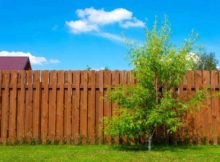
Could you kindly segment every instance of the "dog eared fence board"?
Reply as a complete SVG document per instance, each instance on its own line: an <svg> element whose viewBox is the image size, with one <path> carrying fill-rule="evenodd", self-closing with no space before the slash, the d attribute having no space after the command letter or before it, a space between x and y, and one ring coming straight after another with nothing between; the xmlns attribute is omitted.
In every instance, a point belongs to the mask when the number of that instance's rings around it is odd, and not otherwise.
<svg viewBox="0 0 220 162"><path fill-rule="evenodd" d="M2 144L9 143L35 142L48 143L89 144L100 143L117 144L121 141L123 143L134 143L135 139L129 139L126 137L111 137L104 134L105 126L104 128L103 117L111 117L119 107L114 103L112 103L106 99L107 90L119 86L135 85L134 73L130 71L47 71L37 71L0 71L0 140ZM210 90L211 97L205 99L198 107L200 108L198 112L189 112L183 117L184 125L176 133L173 140L182 142L187 139L189 143L208 144L217 144L220 137L220 125L219 121L220 111L219 97L218 96L220 85L219 81L220 79L219 71L189 71L182 81L176 92L183 100L187 101L198 91L204 87ZM155 136L159 140L163 134L158 131ZM166 137L168 142L170 138Z"/></svg>

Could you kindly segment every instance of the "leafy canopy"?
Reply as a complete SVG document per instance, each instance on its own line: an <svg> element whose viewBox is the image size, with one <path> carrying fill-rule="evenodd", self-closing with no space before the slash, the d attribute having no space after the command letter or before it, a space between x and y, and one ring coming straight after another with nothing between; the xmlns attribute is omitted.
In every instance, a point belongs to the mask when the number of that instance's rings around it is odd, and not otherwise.
<svg viewBox="0 0 220 162"><path fill-rule="evenodd" d="M152 29L146 32L146 39L144 47L132 48L130 52L131 63L133 66L133 74L136 81L136 85L121 86L117 87L113 90L108 90L108 99L117 104L119 108L115 112L112 118L105 118L105 133L109 135L117 135L131 137L133 138L145 135L148 137L152 137L156 129L161 126L166 126L168 132L175 132L182 123L181 116L190 108L189 104L196 103L204 97L202 92L198 93L194 100L187 102L183 102L179 96L175 92L176 88L178 87L187 71L195 67L195 63L193 59L189 54L196 51L196 47L194 45L197 37L195 34L191 34L189 38L184 42L182 47L178 48L171 43L170 35L171 29L166 18L160 29L158 28L158 24L156 20Z"/></svg>

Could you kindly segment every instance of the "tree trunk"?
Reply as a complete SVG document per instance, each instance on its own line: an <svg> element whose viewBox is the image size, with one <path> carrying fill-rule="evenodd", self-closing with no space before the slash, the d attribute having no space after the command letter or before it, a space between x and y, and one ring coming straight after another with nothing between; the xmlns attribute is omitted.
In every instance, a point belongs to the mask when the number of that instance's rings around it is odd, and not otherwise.
<svg viewBox="0 0 220 162"><path fill-rule="evenodd" d="M152 139L153 135L149 135L148 140L148 151L151 151Z"/></svg>

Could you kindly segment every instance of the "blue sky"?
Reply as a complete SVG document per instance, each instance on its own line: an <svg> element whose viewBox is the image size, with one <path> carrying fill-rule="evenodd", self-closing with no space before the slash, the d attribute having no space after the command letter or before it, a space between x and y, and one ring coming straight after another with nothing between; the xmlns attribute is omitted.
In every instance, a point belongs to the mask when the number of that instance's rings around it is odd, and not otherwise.
<svg viewBox="0 0 220 162"><path fill-rule="evenodd" d="M0 0L0 55L27 55L31 57L33 69L85 69L87 65L95 69L100 69L106 67L113 69L129 69L128 60L128 51L123 39L125 37L143 44L145 37L145 30L146 26L151 26L156 15L161 21L166 14L172 25L172 37L174 42L178 45L186 38L193 29L200 35L200 44L204 45L207 51L215 52L218 59L220 59L220 5L220 1L216 0L175 0L171 1L157 0L152 1L144 0L30 0Z"/></svg>

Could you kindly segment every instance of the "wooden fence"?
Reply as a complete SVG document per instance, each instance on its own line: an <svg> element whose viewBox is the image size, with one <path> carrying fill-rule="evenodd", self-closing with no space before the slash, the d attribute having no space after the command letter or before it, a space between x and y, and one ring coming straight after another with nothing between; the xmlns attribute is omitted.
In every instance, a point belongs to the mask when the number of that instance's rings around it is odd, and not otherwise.
<svg viewBox="0 0 220 162"><path fill-rule="evenodd" d="M88 143L92 144L99 143L119 143L119 138L112 138L104 135L103 130L103 116L111 116L113 111L117 106L103 99L107 92L107 88L119 85L132 84L136 84L130 71L0 71L0 139L1 143L33 142L52 143L69 143L76 144L80 143L84 144ZM201 108L199 112L193 113L189 112L184 118L184 126L173 137L175 141L184 141L188 139L190 143L200 143L204 142L217 144L220 136L219 109L219 100L216 96L205 100L200 106ZM219 71L190 71L185 78L177 91L181 97L187 100L188 97L192 96L195 91L205 86L209 86L212 94L217 93L220 87L220 78ZM158 131L156 135L158 139L165 135ZM125 143L126 138L123 138Z"/></svg>

